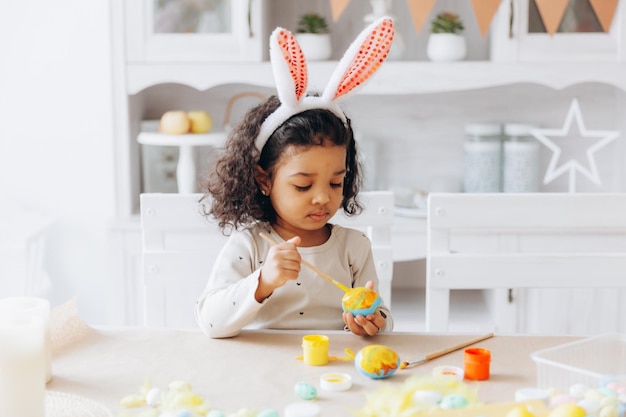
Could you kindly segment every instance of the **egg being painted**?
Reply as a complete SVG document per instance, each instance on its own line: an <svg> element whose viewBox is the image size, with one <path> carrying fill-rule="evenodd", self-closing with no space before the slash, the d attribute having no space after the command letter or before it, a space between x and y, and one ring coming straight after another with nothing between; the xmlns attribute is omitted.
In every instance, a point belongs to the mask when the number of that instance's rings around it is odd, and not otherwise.
<svg viewBox="0 0 626 417"><path fill-rule="evenodd" d="M368 345L360 350L355 357L355 366L360 372L369 377L375 379L381 379L389 377L398 370L401 363L399 356L395 351L388 347L383 345Z"/></svg>
<svg viewBox="0 0 626 417"><path fill-rule="evenodd" d="M355 287L357 288L352 288L347 291L342 298L342 309L353 314L353 316L361 315L366 316L370 314L374 314L380 305L381 303L381 298L374 290L364 287Z"/></svg>

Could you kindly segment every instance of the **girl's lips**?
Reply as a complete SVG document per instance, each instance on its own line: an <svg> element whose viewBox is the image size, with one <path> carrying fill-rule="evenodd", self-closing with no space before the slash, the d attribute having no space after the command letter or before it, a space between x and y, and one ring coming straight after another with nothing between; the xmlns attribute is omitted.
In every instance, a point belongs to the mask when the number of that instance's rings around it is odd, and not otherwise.
<svg viewBox="0 0 626 417"><path fill-rule="evenodd" d="M328 216L328 212L324 212L318 212L312 213L308 216L315 220L317 220L317 221L326 219Z"/></svg>

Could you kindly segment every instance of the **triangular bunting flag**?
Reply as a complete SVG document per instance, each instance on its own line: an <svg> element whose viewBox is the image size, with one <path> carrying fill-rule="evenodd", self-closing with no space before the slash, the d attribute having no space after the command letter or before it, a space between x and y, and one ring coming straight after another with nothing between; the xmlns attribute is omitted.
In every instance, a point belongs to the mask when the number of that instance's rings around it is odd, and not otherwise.
<svg viewBox="0 0 626 417"><path fill-rule="evenodd" d="M333 22L337 22L339 19L341 15L350 2L350 0L330 0L331 11L332 17Z"/></svg>
<svg viewBox="0 0 626 417"><path fill-rule="evenodd" d="M412 16L416 32L420 32L426 20L427 19L436 0L406 0Z"/></svg>
<svg viewBox="0 0 626 417"><path fill-rule="evenodd" d="M472 4L477 22L482 36L484 38L488 30L492 20L502 0L472 0Z"/></svg>
<svg viewBox="0 0 626 417"><path fill-rule="evenodd" d="M590 0L593 9L604 31L608 33L610 29L611 25L616 9L619 0Z"/></svg>
<svg viewBox="0 0 626 417"><path fill-rule="evenodd" d="M569 0L535 0L539 13L543 21L545 28L549 35L553 36L557 31L569 2Z"/></svg>

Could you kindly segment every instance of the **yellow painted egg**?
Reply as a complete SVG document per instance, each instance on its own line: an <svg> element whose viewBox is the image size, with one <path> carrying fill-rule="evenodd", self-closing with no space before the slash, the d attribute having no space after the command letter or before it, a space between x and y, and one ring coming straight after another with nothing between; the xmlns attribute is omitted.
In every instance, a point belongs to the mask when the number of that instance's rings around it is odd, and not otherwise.
<svg viewBox="0 0 626 417"><path fill-rule="evenodd" d="M537 417L531 412L530 412L526 406L521 405L516 407L509 411L506 415L506 417Z"/></svg>
<svg viewBox="0 0 626 417"><path fill-rule="evenodd" d="M361 315L366 316L370 314L374 314L380 305L381 303L381 299L377 293L373 290L365 287L356 287L348 290L344 295L342 299L342 309L353 314L353 316Z"/></svg>
<svg viewBox="0 0 626 417"><path fill-rule="evenodd" d="M567 404L562 404L553 409L547 417L586 417L587 413L585 409L576 404L570 403L565 403Z"/></svg>
<svg viewBox="0 0 626 417"><path fill-rule="evenodd" d="M374 379L381 379L389 377L398 370L401 363L399 356L393 349L383 345L368 345L360 350L355 357L355 367L363 374Z"/></svg>

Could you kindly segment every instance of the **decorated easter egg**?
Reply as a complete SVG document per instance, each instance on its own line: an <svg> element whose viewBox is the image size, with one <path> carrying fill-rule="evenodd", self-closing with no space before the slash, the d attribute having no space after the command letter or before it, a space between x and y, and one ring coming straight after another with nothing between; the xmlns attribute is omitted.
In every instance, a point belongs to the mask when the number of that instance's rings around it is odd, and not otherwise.
<svg viewBox="0 0 626 417"><path fill-rule="evenodd" d="M307 400L312 400L316 398L317 392L316 388L312 385L306 382L299 382L295 385L294 390L295 394L301 398Z"/></svg>
<svg viewBox="0 0 626 417"><path fill-rule="evenodd" d="M343 311L351 312L354 316L359 315L366 316L370 314L374 314L380 305L381 303L381 299L377 293L373 290L365 287L356 287L348 290L344 295L342 299L342 305Z"/></svg>
<svg viewBox="0 0 626 417"><path fill-rule="evenodd" d="M277 410L273 409L265 409L258 413L257 417L280 417L280 415Z"/></svg>
<svg viewBox="0 0 626 417"><path fill-rule="evenodd" d="M556 406L550 413L547 417L586 417L587 413L585 409L576 404L572 403L567 403Z"/></svg>
<svg viewBox="0 0 626 417"><path fill-rule="evenodd" d="M440 402L439 406L444 409L458 409L467 406L468 402L467 398L463 395L459 394L448 394L443 397Z"/></svg>
<svg viewBox="0 0 626 417"><path fill-rule="evenodd" d="M506 417L536 417L534 416L536 415L529 411L527 407L523 405L520 405L515 407L509 411L506 415Z"/></svg>
<svg viewBox="0 0 626 417"><path fill-rule="evenodd" d="M388 347L383 345L368 345L360 350L355 357L355 367L363 374L374 379L381 379L389 377L398 370L401 363L399 356L395 351Z"/></svg>

